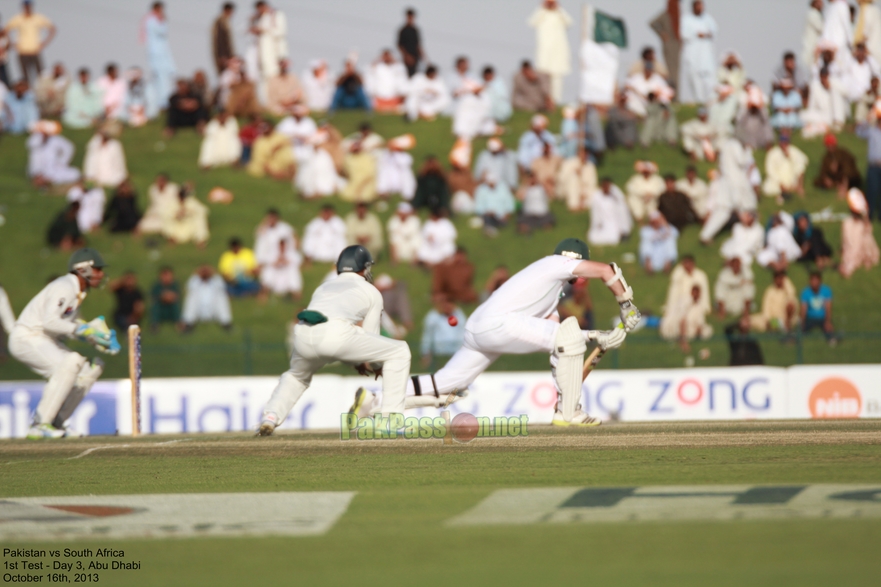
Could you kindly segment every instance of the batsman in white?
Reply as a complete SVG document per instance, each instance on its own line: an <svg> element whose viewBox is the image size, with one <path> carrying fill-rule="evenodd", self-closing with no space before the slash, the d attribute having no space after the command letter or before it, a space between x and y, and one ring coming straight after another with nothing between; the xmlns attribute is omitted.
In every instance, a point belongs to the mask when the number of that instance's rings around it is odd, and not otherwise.
<svg viewBox="0 0 881 587"><path fill-rule="evenodd" d="M411 355L407 343L380 336L380 321L383 309L382 295L372 284L371 268L374 264L373 258L367 249L360 245L352 245L342 251L337 262L337 277L323 283L316 289L306 310L298 314L299 323L294 327L293 348L289 370L284 373L265 408L258 432L258 436L269 436L284 420L295 404L310 385L313 374L326 364L336 361L353 364L361 375L375 374L383 377L383 401L381 410L384 414L403 413L405 391L410 367Z"/></svg>
<svg viewBox="0 0 881 587"><path fill-rule="evenodd" d="M618 265L590 261L588 245L580 240L569 237L558 244L553 254L536 261L510 278L479 306L466 322L464 344L440 371L430 375L412 376L404 408L435 407L456 401L474 380L502 354L550 353L550 362L558 393L558 399L552 423L559 426L594 426L602 423L581 410L581 401L583 363L588 341L594 341L603 349L617 348L623 343L627 332L638 324L641 315L632 301L633 294ZM606 331L582 331L576 318L571 316L561 323L557 309L565 285L579 278L602 279L616 297L624 327ZM351 410L359 412L365 403L366 392L361 389Z"/></svg>
<svg viewBox="0 0 881 587"><path fill-rule="evenodd" d="M62 345L60 338L76 338L91 343L100 351L115 355L120 350L115 331L108 328L102 316L87 323L78 319L79 309L89 289L100 286L104 278L105 263L98 252L90 248L83 248L73 253L68 264L69 273L52 281L35 296L22 311L9 336L9 349L12 356L48 380L34 415L28 438L58 438L70 434L64 424L103 372L103 362L96 358L90 360Z"/></svg>

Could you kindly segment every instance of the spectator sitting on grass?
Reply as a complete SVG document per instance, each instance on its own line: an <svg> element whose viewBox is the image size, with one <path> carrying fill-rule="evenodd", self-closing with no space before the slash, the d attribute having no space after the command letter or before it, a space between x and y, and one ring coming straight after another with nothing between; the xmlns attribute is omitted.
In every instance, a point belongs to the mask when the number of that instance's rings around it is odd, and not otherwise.
<svg viewBox="0 0 881 587"><path fill-rule="evenodd" d="M471 303L477 301L477 294L473 287L475 267L469 260L467 250L459 246L454 254L434 267L432 281L432 294L442 293L448 297L451 302Z"/></svg>
<svg viewBox="0 0 881 587"><path fill-rule="evenodd" d="M138 286L136 274L132 271L128 271L120 278L109 283L109 289L114 293L116 300L116 308L113 313L114 321L121 331L126 331L130 325L140 324L145 311L145 305L143 293Z"/></svg>
<svg viewBox="0 0 881 587"><path fill-rule="evenodd" d="M774 331L789 333L799 318L799 299L794 285L787 275L785 271L776 271L774 275L772 284L767 287L762 298L760 313L750 316L750 324L752 329L759 332Z"/></svg>
<svg viewBox="0 0 881 587"><path fill-rule="evenodd" d="M669 273L678 258L678 245L679 232L674 226L670 226L662 214L656 210L649 214L649 223L640 228L640 235L639 254L640 262L649 274L658 272Z"/></svg>
<svg viewBox="0 0 881 587"><path fill-rule="evenodd" d="M688 297L678 300L675 308L666 308L666 312L660 323L660 332L662 337L668 340L678 341L681 349L685 354L691 352L689 342L695 339L709 339L713 333L713 328L706 321L708 311L702 302L702 291L700 286L694 284Z"/></svg>
<svg viewBox="0 0 881 587"><path fill-rule="evenodd" d="M164 133L166 137L172 137L180 128L194 128L198 134L202 134L207 117L206 109L201 97L193 92L190 83L186 80L180 78L177 82L177 91L169 98L166 127Z"/></svg>
<svg viewBox="0 0 881 587"><path fill-rule="evenodd" d="M803 289L800 297L801 305L801 318L802 330L806 333L816 328L821 328L830 346L835 346L837 342L832 321L832 292L828 285L822 284L822 275L818 272L811 272L809 279L809 285Z"/></svg>
<svg viewBox="0 0 881 587"><path fill-rule="evenodd" d="M370 102L364 90L364 84L361 76L356 70L354 60L349 59L345 62L343 74L337 79L336 88L330 108L331 112L341 109L361 109L369 112L371 108Z"/></svg>
<svg viewBox="0 0 881 587"><path fill-rule="evenodd" d="M62 211L55 218L49 228L47 234L47 241L50 246L60 249L62 251L70 251L84 246L84 239L78 225L77 217L80 209L80 203L77 201L73 201Z"/></svg>
<svg viewBox="0 0 881 587"><path fill-rule="evenodd" d="M537 229L551 229L555 224L555 219L550 209L548 194L533 172L525 172L524 177L524 184L517 190L517 198L522 204L517 220L519 232L528 234Z"/></svg>
<svg viewBox="0 0 881 587"><path fill-rule="evenodd" d="M232 326L232 319L230 303L225 282L209 265L201 265L189 279L186 285L186 296L183 306L182 320L184 333L189 333L195 328L195 324L199 322L217 322L226 330L230 330Z"/></svg>
<svg viewBox="0 0 881 587"><path fill-rule="evenodd" d="M453 355L462 345L464 341L466 316L462 310L449 300L447 295L443 293L435 293L432 297L434 307L426 314L423 323L423 331L420 346L422 368L430 368L437 356L446 357ZM449 323L449 317L454 317L457 321L455 326Z"/></svg>
<svg viewBox="0 0 881 587"><path fill-rule="evenodd" d="M510 188L490 171L485 176L482 183L478 187L475 193L475 213L483 218L484 233L488 236L495 237L498 233L498 229L504 227L515 210L515 200Z"/></svg>
<svg viewBox="0 0 881 587"><path fill-rule="evenodd" d="M733 257L726 262L726 264L720 272L715 283L715 295L718 313L722 319L727 315L740 316L750 312L752 302L755 296L754 276L751 267L743 265L742 260L738 257Z"/></svg>
<svg viewBox="0 0 881 587"><path fill-rule="evenodd" d="M802 255L798 260L805 263L815 263L818 269L822 270L831 263L832 250L825 238L822 229L813 225L808 214L804 212L796 212L794 215L795 223L794 236L797 243L801 248Z"/></svg>
<svg viewBox="0 0 881 587"><path fill-rule="evenodd" d="M127 177L116 189L103 215L103 223L110 224L109 229L111 233L132 232L137 228L142 216L138 206L135 193L131 182Z"/></svg>
<svg viewBox="0 0 881 587"><path fill-rule="evenodd" d="M222 254L220 258L218 268L221 275L226 282L229 295L233 297L241 297L255 295L260 291L260 285L257 279L259 272L258 264L252 250L242 246L241 238L233 237L229 242L229 249Z"/></svg>
<svg viewBox="0 0 881 587"><path fill-rule="evenodd" d="M444 173L437 158L429 154L425 159L417 178L417 189L412 204L415 209L425 208L441 210L449 213L451 196L449 187Z"/></svg>
<svg viewBox="0 0 881 587"><path fill-rule="evenodd" d="M150 326L153 333L157 332L161 324L166 322L176 325L181 321L181 298L180 287L174 276L173 270L166 265L160 269L158 277L151 290Z"/></svg>

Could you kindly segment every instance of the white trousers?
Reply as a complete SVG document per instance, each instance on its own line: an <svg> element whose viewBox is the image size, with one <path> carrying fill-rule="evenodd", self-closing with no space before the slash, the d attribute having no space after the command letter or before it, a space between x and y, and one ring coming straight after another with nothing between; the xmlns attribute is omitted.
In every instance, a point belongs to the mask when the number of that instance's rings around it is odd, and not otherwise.
<svg viewBox="0 0 881 587"><path fill-rule="evenodd" d="M361 328L340 320L331 320L325 323L312 326L300 323L295 326L293 336L293 350L290 363L291 368L283 374L264 411L278 416L279 422L283 421L310 384L313 374L327 364L336 361L352 364L369 363L381 363L383 372L383 400L381 410L384 414L404 412L404 399L411 358L408 343L368 333Z"/></svg>
<svg viewBox="0 0 881 587"><path fill-rule="evenodd" d="M40 334L36 334L20 328L15 328L9 338L9 349L12 356L29 367L35 372L48 380L36 410L35 422L39 424L51 424L58 414L74 387L79 374L88 364L85 357L65 347L53 338ZM72 405L66 410L68 418L77 405Z"/></svg>
<svg viewBox="0 0 881 587"><path fill-rule="evenodd" d="M463 345L450 359L445 366L433 375L422 375L417 378L420 395L446 394L456 390L464 390L502 354L512 354L551 353L554 348L554 343L559 325L556 321L513 313L485 319L477 323L467 325ZM417 395L412 377L407 386L407 395Z"/></svg>

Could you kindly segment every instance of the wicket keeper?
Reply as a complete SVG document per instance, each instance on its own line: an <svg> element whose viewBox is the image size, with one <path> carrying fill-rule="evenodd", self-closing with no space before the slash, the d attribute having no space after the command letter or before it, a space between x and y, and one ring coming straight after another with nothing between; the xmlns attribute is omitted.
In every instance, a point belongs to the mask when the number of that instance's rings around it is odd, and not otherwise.
<svg viewBox="0 0 881 587"><path fill-rule="evenodd" d="M105 263L98 252L90 248L83 248L73 253L68 264L68 274L53 280L34 297L22 311L9 336L9 350L12 356L41 376L48 379L27 436L29 439L58 438L73 434L64 424L103 372L103 362L96 358L90 360L60 343L61 338L77 338L93 345L100 351L115 355L120 349L115 331L108 328L102 316L87 323L78 319L79 309L89 290L100 286L104 278Z"/></svg>

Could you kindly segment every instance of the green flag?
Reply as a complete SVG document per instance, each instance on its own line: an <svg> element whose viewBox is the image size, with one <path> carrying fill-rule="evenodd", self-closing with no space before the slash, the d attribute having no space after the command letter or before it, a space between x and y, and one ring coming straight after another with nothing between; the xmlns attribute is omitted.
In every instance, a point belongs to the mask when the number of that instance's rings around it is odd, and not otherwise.
<svg viewBox="0 0 881 587"><path fill-rule="evenodd" d="M627 35L626 26L624 20L599 11L595 11L595 16L594 39L596 43L600 43L609 42L621 48L627 48Z"/></svg>

